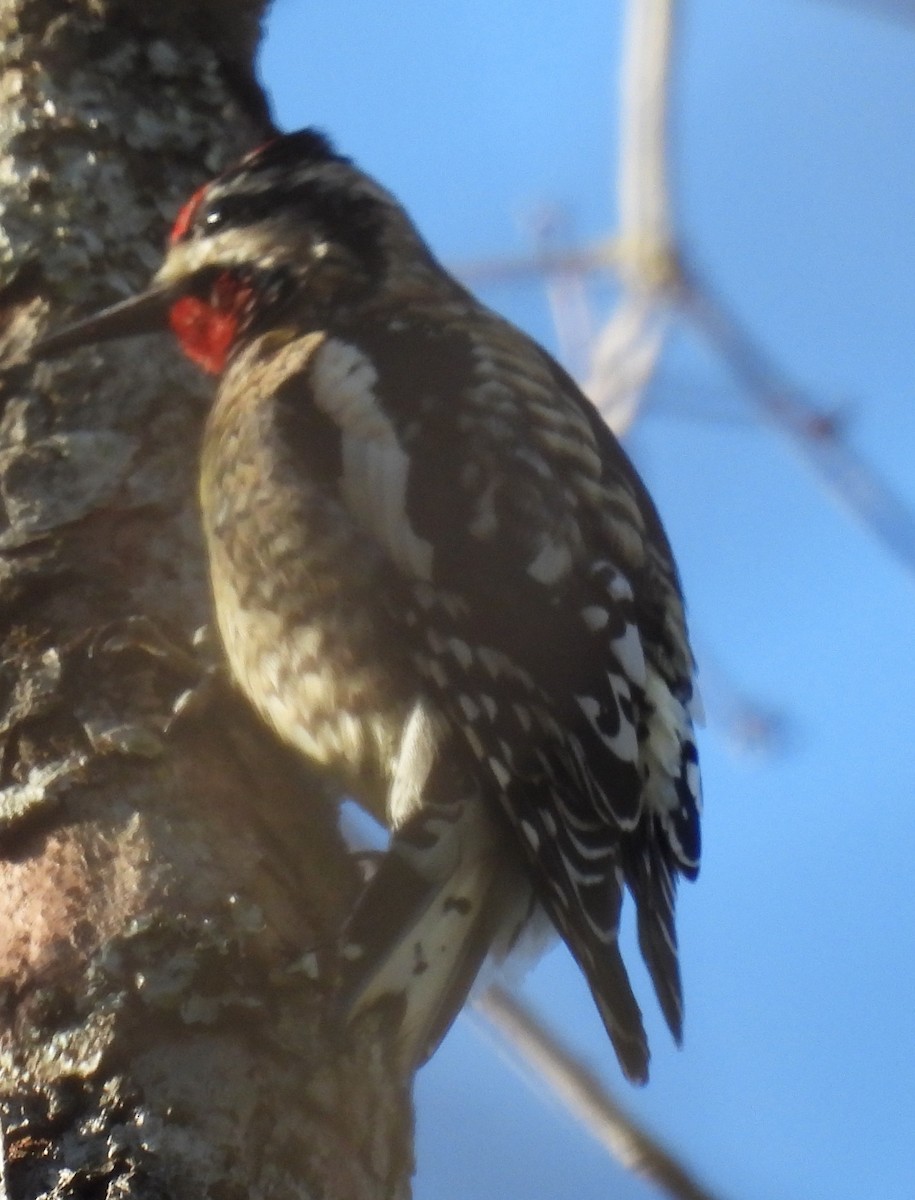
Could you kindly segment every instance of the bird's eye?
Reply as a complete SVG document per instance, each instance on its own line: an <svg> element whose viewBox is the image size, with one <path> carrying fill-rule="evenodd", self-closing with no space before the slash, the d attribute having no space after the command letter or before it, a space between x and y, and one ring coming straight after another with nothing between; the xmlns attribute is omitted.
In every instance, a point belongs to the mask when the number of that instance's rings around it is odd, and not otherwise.
<svg viewBox="0 0 915 1200"><path fill-rule="evenodd" d="M211 232L219 228L223 223L225 219L225 211L220 207L214 207L206 213L203 223L207 231Z"/></svg>

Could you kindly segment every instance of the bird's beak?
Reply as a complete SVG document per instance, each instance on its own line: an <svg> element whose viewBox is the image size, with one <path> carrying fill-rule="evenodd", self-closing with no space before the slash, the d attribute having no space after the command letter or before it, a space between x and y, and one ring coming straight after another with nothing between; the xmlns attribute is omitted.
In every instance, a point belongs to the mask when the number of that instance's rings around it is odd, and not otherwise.
<svg viewBox="0 0 915 1200"><path fill-rule="evenodd" d="M80 347L108 340L163 331L167 328L169 308L175 297L175 289L169 285L154 285L136 296L108 307L95 314L66 326L38 340L31 351L34 359L50 358Z"/></svg>

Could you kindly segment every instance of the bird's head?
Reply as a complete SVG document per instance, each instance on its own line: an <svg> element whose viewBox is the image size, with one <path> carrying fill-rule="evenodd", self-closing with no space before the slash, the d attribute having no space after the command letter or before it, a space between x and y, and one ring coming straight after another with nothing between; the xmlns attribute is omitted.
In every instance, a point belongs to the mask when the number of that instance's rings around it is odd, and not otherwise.
<svg viewBox="0 0 915 1200"><path fill-rule="evenodd" d="M392 264L410 261L418 271L437 272L436 264L404 212L391 195L339 153L321 133L308 129L272 139L194 193L181 209L171 231L166 258L145 292L53 333L36 344L35 357L48 357L91 343L161 330L170 325L188 356L209 372L221 372L231 351L246 335L269 327L272 317L280 317L294 297L301 312L320 320L322 314L365 299L390 282Z"/></svg>

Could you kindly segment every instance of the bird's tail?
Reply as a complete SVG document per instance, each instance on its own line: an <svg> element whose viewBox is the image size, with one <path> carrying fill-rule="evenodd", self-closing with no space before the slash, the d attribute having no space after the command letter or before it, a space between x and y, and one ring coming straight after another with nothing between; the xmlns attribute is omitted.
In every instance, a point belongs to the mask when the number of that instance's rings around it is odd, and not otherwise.
<svg viewBox="0 0 915 1200"><path fill-rule="evenodd" d="M420 1067L435 1051L464 1004L492 943L516 917L519 925L525 918L520 866L515 874L512 861L499 847L500 834L476 802L422 811L393 835L391 846L359 901L347 925L341 956L343 1014L351 1021L370 1009L384 1008L395 1025L399 1059L408 1072Z"/></svg>
<svg viewBox="0 0 915 1200"><path fill-rule="evenodd" d="M675 921L676 869L670 861L670 855L656 839L645 842L641 849L628 856L624 869L628 886L636 902L639 945L667 1024L677 1044L681 1044L683 1028L683 1002Z"/></svg>

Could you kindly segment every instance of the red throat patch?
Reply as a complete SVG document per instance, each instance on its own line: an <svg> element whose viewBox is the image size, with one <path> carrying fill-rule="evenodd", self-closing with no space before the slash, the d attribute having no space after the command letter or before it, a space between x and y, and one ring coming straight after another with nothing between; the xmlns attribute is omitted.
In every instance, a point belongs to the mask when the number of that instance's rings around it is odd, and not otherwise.
<svg viewBox="0 0 915 1200"><path fill-rule="evenodd" d="M216 279L207 298L183 296L170 307L169 323L185 354L196 364L211 374L222 373L242 319L253 296L253 289L226 271Z"/></svg>

